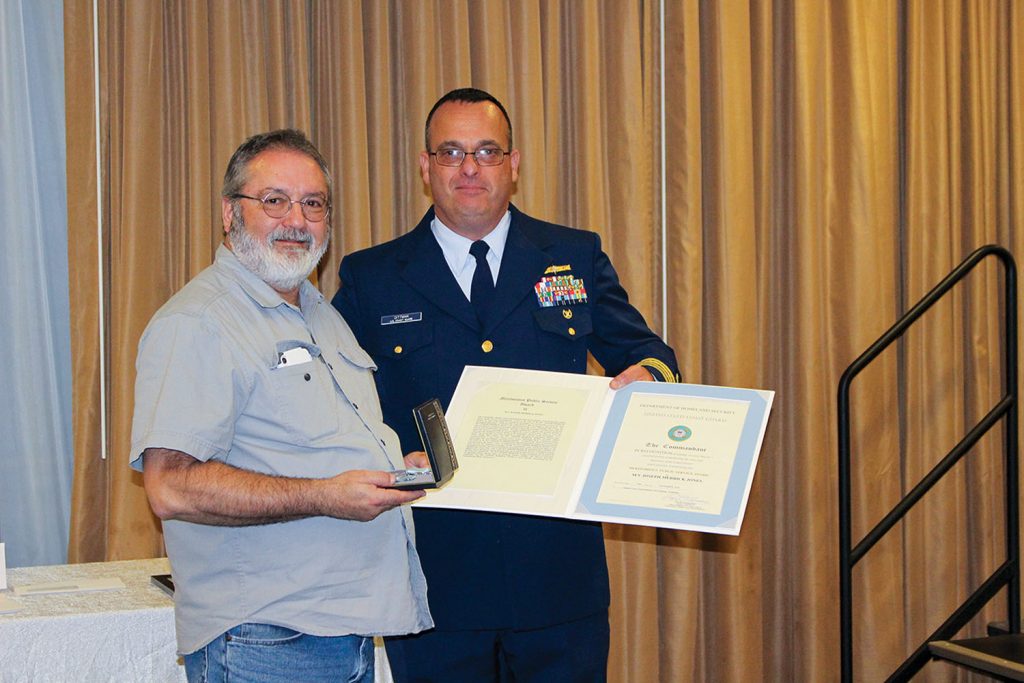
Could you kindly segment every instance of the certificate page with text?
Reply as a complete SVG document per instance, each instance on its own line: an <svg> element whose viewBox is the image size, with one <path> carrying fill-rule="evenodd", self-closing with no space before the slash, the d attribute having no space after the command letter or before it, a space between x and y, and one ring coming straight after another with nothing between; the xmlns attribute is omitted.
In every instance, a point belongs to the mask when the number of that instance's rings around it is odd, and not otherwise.
<svg viewBox="0 0 1024 683"><path fill-rule="evenodd" d="M422 506L515 512L565 517L584 464L591 435L599 428L598 421L608 394L609 377L468 366L445 413L460 467L450 483L415 503Z"/></svg>
<svg viewBox="0 0 1024 683"><path fill-rule="evenodd" d="M598 489L597 502L627 505L642 505L717 514L721 512L731 467L748 407L743 401L726 401L687 396L654 396L635 393L626 405L621 427L612 446L604 476Z"/></svg>
<svg viewBox="0 0 1024 683"><path fill-rule="evenodd" d="M593 451L574 513L575 517L735 535L739 532L774 392L702 385L635 383L615 392Z"/></svg>
<svg viewBox="0 0 1024 683"><path fill-rule="evenodd" d="M773 397L772 391L637 381L615 392L609 388L610 378L574 374L467 366L446 414L461 468L447 486L414 503L419 506L496 511L585 519L738 535Z"/></svg>

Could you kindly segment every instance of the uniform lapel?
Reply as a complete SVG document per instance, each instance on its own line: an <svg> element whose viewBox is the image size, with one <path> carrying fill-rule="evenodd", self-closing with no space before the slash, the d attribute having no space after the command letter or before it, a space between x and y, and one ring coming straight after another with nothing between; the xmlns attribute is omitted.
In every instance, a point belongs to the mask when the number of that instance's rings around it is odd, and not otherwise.
<svg viewBox="0 0 1024 683"><path fill-rule="evenodd" d="M407 284L444 311L475 330L479 325L474 310L452 274L441 249L431 231L430 224L433 219L433 209L431 208L414 230L410 234L398 259L404 263L400 267L400 276Z"/></svg>
<svg viewBox="0 0 1024 683"><path fill-rule="evenodd" d="M552 261L548 253L544 250L547 244L538 243L528 236L529 232L523 229L531 219L512 207L512 219L502 258L492 306L482 330L485 334L494 328L512 312L526 296L534 296L534 286Z"/></svg>

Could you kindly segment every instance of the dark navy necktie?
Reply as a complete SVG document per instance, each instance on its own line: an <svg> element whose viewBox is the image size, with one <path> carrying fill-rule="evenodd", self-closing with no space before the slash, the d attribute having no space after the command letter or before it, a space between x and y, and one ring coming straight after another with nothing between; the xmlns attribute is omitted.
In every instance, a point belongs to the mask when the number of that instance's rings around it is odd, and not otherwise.
<svg viewBox="0 0 1024 683"><path fill-rule="evenodd" d="M489 248L488 244L481 239L473 243L470 248L470 253L476 260L476 266L473 276L471 286L470 299L479 321L483 324L486 318L486 313L494 293L494 284L491 270L486 258Z"/></svg>

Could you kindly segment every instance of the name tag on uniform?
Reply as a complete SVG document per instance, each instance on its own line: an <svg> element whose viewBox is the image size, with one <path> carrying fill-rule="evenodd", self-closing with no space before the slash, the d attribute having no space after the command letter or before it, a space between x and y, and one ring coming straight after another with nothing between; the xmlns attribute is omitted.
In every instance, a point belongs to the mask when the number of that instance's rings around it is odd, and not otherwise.
<svg viewBox="0 0 1024 683"><path fill-rule="evenodd" d="M418 322L422 321L423 312L412 312L408 313L404 313L384 316L381 317L380 324L383 326L388 325Z"/></svg>

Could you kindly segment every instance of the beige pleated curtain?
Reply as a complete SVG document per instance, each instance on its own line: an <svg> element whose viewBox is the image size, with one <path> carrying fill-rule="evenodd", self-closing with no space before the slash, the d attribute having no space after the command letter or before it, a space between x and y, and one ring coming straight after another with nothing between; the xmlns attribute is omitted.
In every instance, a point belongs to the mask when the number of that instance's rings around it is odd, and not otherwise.
<svg viewBox="0 0 1024 683"><path fill-rule="evenodd" d="M163 544L137 476L127 469L136 343L151 314L210 261L220 238L218 187L230 151L250 133L283 126L304 128L327 155L336 177L333 245L316 278L326 295L334 295L340 256L410 230L429 203L416 167L424 116L438 95L468 84L491 90L509 107L523 161L515 203L533 215L599 231L633 301L674 346L687 381L773 389L777 398L739 538L621 526L605 527L613 586L611 681L829 681L839 672L836 386L844 367L974 248L994 241L1024 255L1018 223L1024 189L1022 130L1024 7L1013 0L770 0L724 1L448 0L118 2L98 0L99 102L93 97L93 1L65 0L70 248L76 460L70 552L72 562L160 556ZM859 540L1000 396L1000 270L988 264L853 384L854 536ZM989 435L854 571L856 679L881 680L1002 561L1000 434ZM921 680L966 679L947 665L930 663ZM980 636L985 622L1007 616L1000 600L964 632Z"/></svg>

